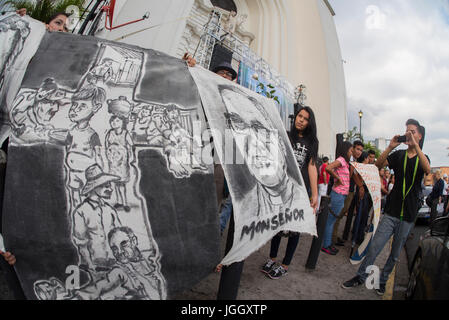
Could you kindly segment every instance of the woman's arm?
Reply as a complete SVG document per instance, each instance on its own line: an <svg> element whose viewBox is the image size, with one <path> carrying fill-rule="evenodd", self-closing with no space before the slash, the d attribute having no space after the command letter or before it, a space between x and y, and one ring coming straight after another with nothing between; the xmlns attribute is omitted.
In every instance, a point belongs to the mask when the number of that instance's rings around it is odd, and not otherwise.
<svg viewBox="0 0 449 320"><path fill-rule="evenodd" d="M316 212L318 203L318 176L316 164L312 162L312 159L311 159L308 166L308 170L310 186L312 195L311 206L314 210L314 212Z"/></svg>
<svg viewBox="0 0 449 320"><path fill-rule="evenodd" d="M337 186L342 184L342 182L340 178L334 171L334 169L336 169L342 166L343 165L339 162L341 161L334 161L325 168L327 169L325 169L328 174L334 178L334 185Z"/></svg>

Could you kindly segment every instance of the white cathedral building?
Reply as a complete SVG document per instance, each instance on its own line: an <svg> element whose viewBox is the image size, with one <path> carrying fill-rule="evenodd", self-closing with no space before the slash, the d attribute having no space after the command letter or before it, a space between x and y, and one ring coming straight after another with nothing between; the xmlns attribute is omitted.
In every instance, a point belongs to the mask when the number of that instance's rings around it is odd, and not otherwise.
<svg viewBox="0 0 449 320"><path fill-rule="evenodd" d="M335 25L333 18L335 14L328 0L144 0L111 0L109 4L115 4L112 21L98 21L95 36L157 50L179 58L186 52L194 54L199 64L206 68L224 59L228 59L239 73L238 83L257 91L259 83L274 86L280 101L279 112L288 131L290 126L290 116L294 111L294 103L298 102L311 107L315 113L320 143L319 154L334 157L337 133L347 132L347 103L343 61ZM144 15L146 19L130 24L126 23L141 19ZM299 86L306 87L300 95L298 91Z"/></svg>

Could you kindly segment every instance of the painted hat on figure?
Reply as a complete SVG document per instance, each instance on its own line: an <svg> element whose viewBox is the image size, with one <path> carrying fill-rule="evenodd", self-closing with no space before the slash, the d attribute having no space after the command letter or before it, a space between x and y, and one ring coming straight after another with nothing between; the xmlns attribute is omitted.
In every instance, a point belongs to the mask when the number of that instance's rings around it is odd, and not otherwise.
<svg viewBox="0 0 449 320"><path fill-rule="evenodd" d="M36 94L36 98L39 100L46 99L46 100L57 101L65 97L65 95L64 91L60 90L58 86L53 78L48 78L43 81Z"/></svg>
<svg viewBox="0 0 449 320"><path fill-rule="evenodd" d="M85 173L86 179L86 183L82 191L82 195L85 195L90 192L96 188L108 183L120 180L120 177L103 172L102 168L98 164L94 164L87 168Z"/></svg>
<svg viewBox="0 0 449 320"><path fill-rule="evenodd" d="M237 77L237 73L233 68L231 64L227 62L222 62L211 71L215 73L216 73L221 70L225 70L231 72L232 74L232 80L235 80Z"/></svg>

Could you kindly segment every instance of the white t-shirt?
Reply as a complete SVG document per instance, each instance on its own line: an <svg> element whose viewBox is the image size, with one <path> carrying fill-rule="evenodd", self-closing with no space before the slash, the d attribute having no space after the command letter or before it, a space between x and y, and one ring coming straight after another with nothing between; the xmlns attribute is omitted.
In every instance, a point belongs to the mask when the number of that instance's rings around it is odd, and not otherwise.
<svg viewBox="0 0 449 320"><path fill-rule="evenodd" d="M448 193L447 189L449 186L449 184L445 182L444 183L444 189L442 195L444 196L448 195Z"/></svg>

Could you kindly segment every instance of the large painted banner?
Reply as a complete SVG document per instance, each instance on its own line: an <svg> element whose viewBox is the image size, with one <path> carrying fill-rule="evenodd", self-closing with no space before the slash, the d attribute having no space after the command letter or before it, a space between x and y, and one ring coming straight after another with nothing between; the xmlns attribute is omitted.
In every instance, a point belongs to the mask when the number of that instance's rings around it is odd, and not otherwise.
<svg viewBox="0 0 449 320"><path fill-rule="evenodd" d="M3 215L3 230L6 248L17 256L15 268L28 299L167 299L180 290L188 289L211 272L220 259L220 245L218 219L213 180L213 167L202 162L200 155L203 147L200 140L194 138L194 131L200 132L205 123L198 91L185 63L158 52L87 37L58 33L47 33L28 67L18 94L7 110L10 119L11 131Z"/></svg>
<svg viewBox="0 0 449 320"><path fill-rule="evenodd" d="M372 211L372 218L368 230L363 241L359 246L354 254L351 256L350 261L353 264L358 264L363 260L367 253L370 244L378 225L380 219L381 207L381 182L378 168L374 165L363 164L355 162L352 162L351 165L353 165L358 174L361 176L370 193L373 204Z"/></svg>
<svg viewBox="0 0 449 320"><path fill-rule="evenodd" d="M1 46L0 53L0 141L3 141L9 134L10 130L8 109L6 106L10 105L14 100L18 89L19 89L28 64L38 48L41 40L45 33L45 28L43 23L35 20L27 16L21 17L15 13L11 13L0 16L0 42Z"/></svg>
<svg viewBox="0 0 449 320"><path fill-rule="evenodd" d="M316 235L316 223L312 208L287 135L273 101L266 98L223 78L211 73L199 67L189 69L199 89L208 122L211 129L215 148L223 167L232 198L234 212L235 230L233 246L221 263L226 265L243 260L261 247L277 233L286 230Z"/></svg>

